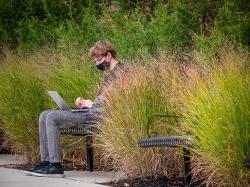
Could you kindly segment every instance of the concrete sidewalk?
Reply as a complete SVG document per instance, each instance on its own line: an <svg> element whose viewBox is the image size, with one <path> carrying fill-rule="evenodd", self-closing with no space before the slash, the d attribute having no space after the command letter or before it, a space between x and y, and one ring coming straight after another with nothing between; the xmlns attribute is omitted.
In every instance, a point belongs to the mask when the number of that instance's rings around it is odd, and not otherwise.
<svg viewBox="0 0 250 187"><path fill-rule="evenodd" d="M40 177L26 176L22 170L4 168L3 165L6 164L13 164L17 163L19 164L24 162L20 156L10 155L0 155L0 186L3 187L59 187L105 187L104 185L96 184L111 181L113 176L113 172L106 172L98 171L94 172L80 171L65 171L65 178L56 178Z"/></svg>

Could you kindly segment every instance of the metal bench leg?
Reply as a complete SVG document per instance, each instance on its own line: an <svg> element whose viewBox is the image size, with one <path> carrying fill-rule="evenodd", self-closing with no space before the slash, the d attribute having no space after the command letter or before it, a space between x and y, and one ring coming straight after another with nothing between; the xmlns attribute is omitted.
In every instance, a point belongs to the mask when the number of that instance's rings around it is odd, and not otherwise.
<svg viewBox="0 0 250 187"><path fill-rule="evenodd" d="M188 148L183 147L184 161L184 186L187 187L191 186L191 178L192 180L191 171L191 167L190 152Z"/></svg>
<svg viewBox="0 0 250 187"><path fill-rule="evenodd" d="M87 153L86 157L87 161L87 171L93 172L93 148L92 144L93 140L93 138L90 134L90 136L86 136L86 149Z"/></svg>

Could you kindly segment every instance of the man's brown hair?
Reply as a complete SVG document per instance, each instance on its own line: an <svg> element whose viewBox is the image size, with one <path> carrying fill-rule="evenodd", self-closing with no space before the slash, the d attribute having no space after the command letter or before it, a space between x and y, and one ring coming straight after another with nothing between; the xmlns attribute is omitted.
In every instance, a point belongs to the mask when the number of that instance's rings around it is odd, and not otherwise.
<svg viewBox="0 0 250 187"><path fill-rule="evenodd" d="M99 41L97 42L90 48L89 52L89 56L92 58L97 57L106 56L109 51L114 59L117 55L115 50L114 50L111 42L107 41Z"/></svg>

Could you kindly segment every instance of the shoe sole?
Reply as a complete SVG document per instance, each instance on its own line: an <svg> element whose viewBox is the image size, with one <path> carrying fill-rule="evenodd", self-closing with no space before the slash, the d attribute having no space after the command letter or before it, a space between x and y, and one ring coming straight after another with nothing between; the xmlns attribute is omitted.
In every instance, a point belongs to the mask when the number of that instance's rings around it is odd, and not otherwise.
<svg viewBox="0 0 250 187"><path fill-rule="evenodd" d="M25 171L23 172L28 175L32 175L30 173L32 172L30 171Z"/></svg>
<svg viewBox="0 0 250 187"><path fill-rule="evenodd" d="M23 172L28 175L40 177L44 177L59 178L63 178L66 176L63 174L44 174L33 172L27 171Z"/></svg>

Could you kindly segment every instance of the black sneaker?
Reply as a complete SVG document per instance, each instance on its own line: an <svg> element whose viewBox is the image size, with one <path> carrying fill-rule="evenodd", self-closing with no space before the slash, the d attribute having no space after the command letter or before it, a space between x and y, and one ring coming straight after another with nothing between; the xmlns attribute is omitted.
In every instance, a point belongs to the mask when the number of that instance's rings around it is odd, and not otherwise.
<svg viewBox="0 0 250 187"><path fill-rule="evenodd" d="M24 173L26 174L30 174L28 173L33 172L40 169L50 165L50 162L48 161L43 161L39 163L40 164L30 166L26 168L25 169Z"/></svg>
<svg viewBox="0 0 250 187"><path fill-rule="evenodd" d="M52 164L51 164L48 166L43 168L39 168L41 169L28 173L33 176L44 177L49 177L60 178L64 177L64 171L62 167L63 166L55 166Z"/></svg>

